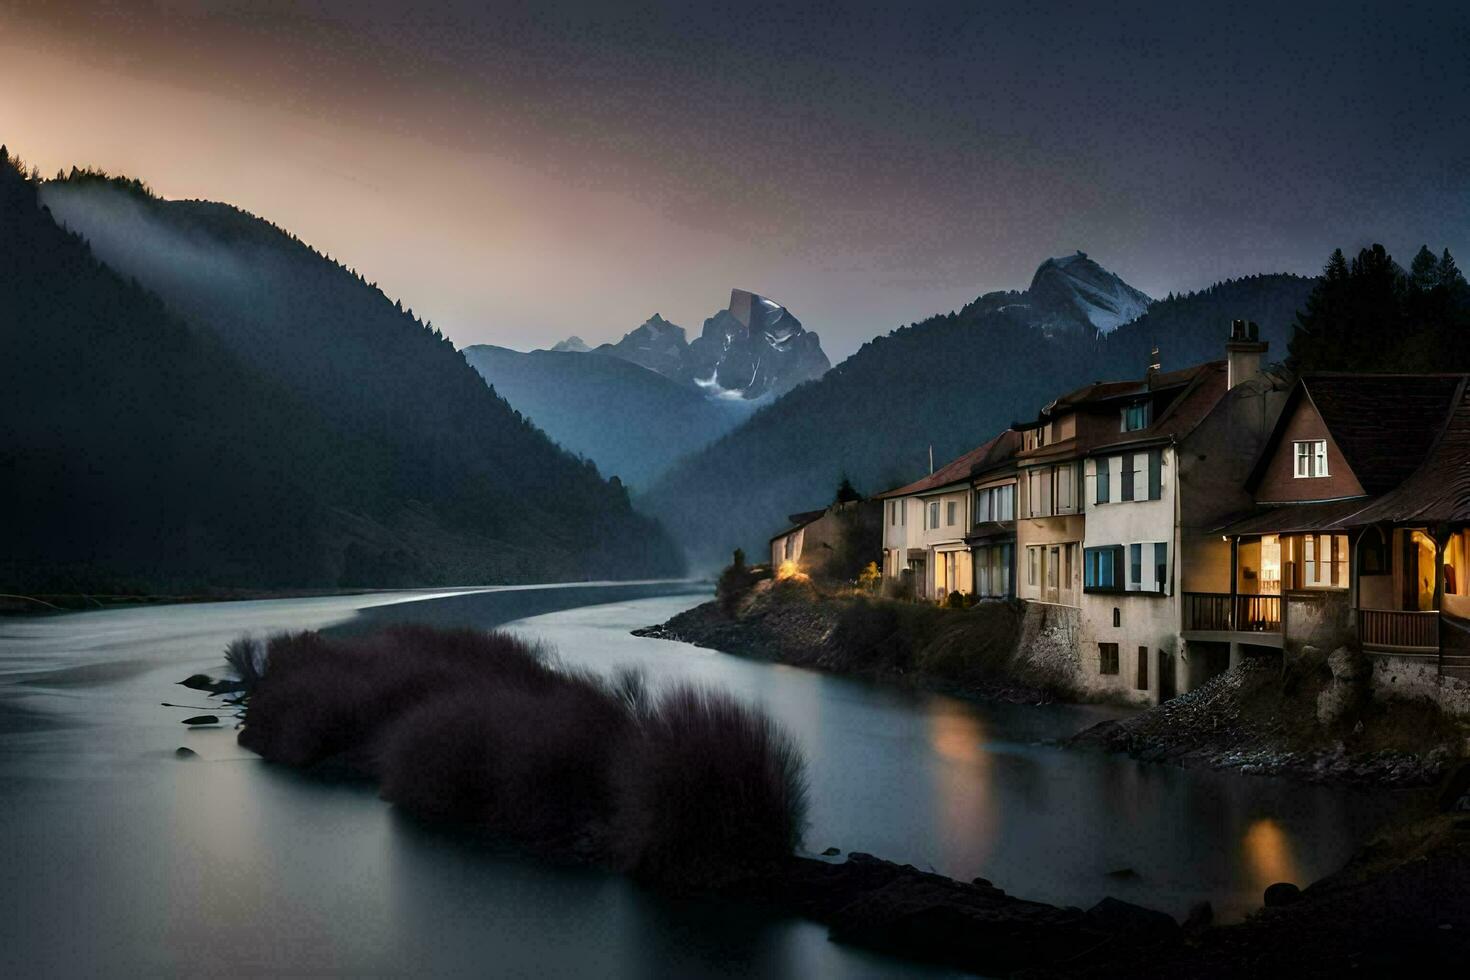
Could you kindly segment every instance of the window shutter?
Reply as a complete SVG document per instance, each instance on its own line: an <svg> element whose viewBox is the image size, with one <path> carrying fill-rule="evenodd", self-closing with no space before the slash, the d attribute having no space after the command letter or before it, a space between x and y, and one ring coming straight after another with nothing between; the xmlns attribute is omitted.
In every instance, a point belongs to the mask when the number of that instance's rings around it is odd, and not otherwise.
<svg viewBox="0 0 1470 980"><path fill-rule="evenodd" d="M1148 453L1148 500L1157 500L1161 499L1161 464L1162 450L1156 448Z"/></svg>
<svg viewBox="0 0 1470 980"><path fill-rule="evenodd" d="M1141 587L1142 567L1142 547L1140 543L1129 544L1129 578L1127 584L1129 590L1137 590Z"/></svg>
<svg viewBox="0 0 1470 980"><path fill-rule="evenodd" d="M1121 457L1121 487L1120 500L1131 502L1134 498L1134 479L1133 458L1132 454L1126 454Z"/></svg>
<svg viewBox="0 0 1470 980"><path fill-rule="evenodd" d="M1110 461L1107 457L1096 460L1096 502L1100 504L1109 502L1110 498Z"/></svg>

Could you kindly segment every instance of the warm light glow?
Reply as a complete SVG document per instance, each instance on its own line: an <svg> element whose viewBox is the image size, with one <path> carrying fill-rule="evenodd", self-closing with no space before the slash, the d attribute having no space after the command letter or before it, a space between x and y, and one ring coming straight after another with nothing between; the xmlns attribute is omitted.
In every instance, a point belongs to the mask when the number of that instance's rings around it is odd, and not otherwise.
<svg viewBox="0 0 1470 980"><path fill-rule="evenodd" d="M798 564L793 560L788 559L783 561L778 565L775 576L778 581L782 581L792 579L800 581L808 580L809 576L800 571Z"/></svg>
<svg viewBox="0 0 1470 980"><path fill-rule="evenodd" d="M1268 818L1254 820L1248 827L1242 843L1247 863L1261 888L1280 881L1295 882L1299 874L1292 855L1289 840L1285 832L1275 820Z"/></svg>

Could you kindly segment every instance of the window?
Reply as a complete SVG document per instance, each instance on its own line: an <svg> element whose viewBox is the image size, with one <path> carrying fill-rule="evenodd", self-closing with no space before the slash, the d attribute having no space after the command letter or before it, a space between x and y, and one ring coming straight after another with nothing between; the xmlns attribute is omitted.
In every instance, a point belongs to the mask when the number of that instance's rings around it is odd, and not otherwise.
<svg viewBox="0 0 1470 980"><path fill-rule="evenodd" d="M1139 690L1147 690L1149 686L1148 675L1148 664L1149 648L1145 646L1140 646L1137 651L1136 678L1135 686Z"/></svg>
<svg viewBox="0 0 1470 980"><path fill-rule="evenodd" d="M1099 673L1115 675L1119 673L1119 660L1118 645L1114 643L1099 643Z"/></svg>
<svg viewBox="0 0 1470 980"><path fill-rule="evenodd" d="M957 519L957 502L953 501L946 502L946 526L955 526Z"/></svg>
<svg viewBox="0 0 1470 980"><path fill-rule="evenodd" d="M930 529L935 529L939 527L940 511L940 507L939 502L935 501L928 504L928 523L927 527Z"/></svg>
<svg viewBox="0 0 1470 980"><path fill-rule="evenodd" d="M1121 480L1120 501L1161 500L1162 480L1162 450L1155 449L1145 453L1124 454L1120 457L1121 467Z"/></svg>
<svg viewBox="0 0 1470 980"><path fill-rule="evenodd" d="M1050 516L1052 512L1050 496L1050 470L1046 468L1035 468L1027 472L1027 486L1028 498L1026 502L1026 515L1032 517Z"/></svg>
<svg viewBox="0 0 1470 980"><path fill-rule="evenodd" d="M1015 489L1014 485L999 486L975 491L975 523L1014 520L1014 503Z"/></svg>
<svg viewBox="0 0 1470 980"><path fill-rule="evenodd" d="M1028 584L1033 587L1038 585L1039 579L1039 568L1040 548L1034 547L1027 548L1028 558Z"/></svg>
<svg viewBox="0 0 1470 980"><path fill-rule="evenodd" d="M1308 588L1348 588L1347 562L1348 548L1346 535L1322 535L1308 534L1303 539L1303 587Z"/></svg>
<svg viewBox="0 0 1470 980"><path fill-rule="evenodd" d="M1117 607L1113 607L1113 625L1116 629L1121 626L1121 610Z"/></svg>
<svg viewBox="0 0 1470 980"><path fill-rule="evenodd" d="M1120 494L1120 500L1129 501L1134 500L1135 473L1132 454L1126 454L1120 457L1121 469Z"/></svg>
<svg viewBox="0 0 1470 980"><path fill-rule="evenodd" d="M1151 405L1147 400L1126 406L1122 411L1122 431L1136 431L1147 427L1151 421Z"/></svg>
<svg viewBox="0 0 1470 980"><path fill-rule="evenodd" d="M1328 476L1326 439L1294 442L1295 460L1294 477L1299 478L1315 478Z"/></svg>
<svg viewBox="0 0 1470 980"><path fill-rule="evenodd" d="M899 501L895 500L890 502L889 510L890 512L890 524L896 527L898 523Z"/></svg>
<svg viewBox="0 0 1470 980"><path fill-rule="evenodd" d="M1049 550L1048 560L1046 563L1046 583L1048 588L1055 589L1058 585L1059 547L1053 545Z"/></svg>
<svg viewBox="0 0 1470 980"><path fill-rule="evenodd" d="M1141 589L1142 575L1142 545L1138 543L1129 544L1129 568L1128 589L1136 591Z"/></svg>
<svg viewBox="0 0 1470 980"><path fill-rule="evenodd" d="M1053 513L1069 513L1075 509L1075 486L1074 471L1071 464L1064 464L1054 467L1053 472L1053 491L1052 498L1056 504Z"/></svg>
<svg viewBox="0 0 1470 980"><path fill-rule="evenodd" d="M1121 546L1084 548L1084 591L1114 591L1121 587L1119 576L1121 569Z"/></svg>
<svg viewBox="0 0 1470 980"><path fill-rule="evenodd" d="M1168 551L1167 544L1163 542L1155 542L1153 546L1154 570L1154 582L1155 590L1162 593L1167 592L1167 584L1169 580L1168 571Z"/></svg>
<svg viewBox="0 0 1470 980"><path fill-rule="evenodd" d="M1095 471L1095 503L1101 504L1110 502L1110 460L1103 458L1094 461Z"/></svg>

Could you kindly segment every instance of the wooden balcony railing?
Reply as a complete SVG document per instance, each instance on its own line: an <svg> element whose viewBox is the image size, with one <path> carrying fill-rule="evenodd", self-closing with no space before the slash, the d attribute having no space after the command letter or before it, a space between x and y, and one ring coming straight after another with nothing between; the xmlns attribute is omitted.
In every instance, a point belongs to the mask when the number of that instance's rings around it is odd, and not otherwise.
<svg viewBox="0 0 1470 980"><path fill-rule="evenodd" d="M1203 593L1185 592L1184 597L1184 626L1185 630L1261 632L1281 632L1281 598L1273 595L1233 595L1229 593Z"/></svg>
<svg viewBox="0 0 1470 980"><path fill-rule="evenodd" d="M1403 611L1360 609L1358 613L1358 628L1360 644L1365 648L1378 650L1437 653L1439 649L1439 611Z"/></svg>

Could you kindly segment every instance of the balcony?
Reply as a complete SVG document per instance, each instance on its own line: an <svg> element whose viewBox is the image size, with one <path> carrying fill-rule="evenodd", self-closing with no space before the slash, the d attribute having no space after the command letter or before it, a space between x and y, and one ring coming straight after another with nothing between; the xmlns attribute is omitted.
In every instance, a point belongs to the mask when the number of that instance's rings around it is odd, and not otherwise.
<svg viewBox="0 0 1470 980"><path fill-rule="evenodd" d="M1225 593L1206 593L1184 592L1184 630L1198 632L1240 632L1278 634L1282 632L1281 597L1276 595L1248 595Z"/></svg>
<svg viewBox="0 0 1470 980"><path fill-rule="evenodd" d="M1404 611L1360 609L1358 613L1358 636L1364 650L1392 653L1439 655L1439 611Z"/></svg>

